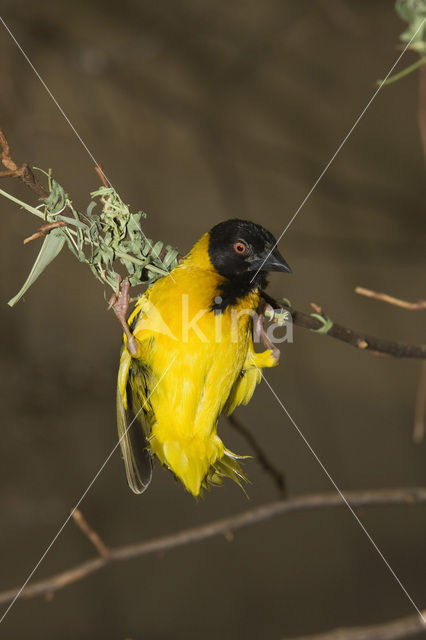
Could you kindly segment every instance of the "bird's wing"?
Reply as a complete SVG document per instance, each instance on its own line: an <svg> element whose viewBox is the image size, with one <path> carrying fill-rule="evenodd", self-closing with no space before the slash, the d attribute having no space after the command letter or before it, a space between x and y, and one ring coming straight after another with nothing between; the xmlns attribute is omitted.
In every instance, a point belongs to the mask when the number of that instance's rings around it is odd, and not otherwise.
<svg viewBox="0 0 426 640"><path fill-rule="evenodd" d="M150 483L152 476L152 458L148 446L147 438L150 428L147 418L147 405L148 401L146 371L144 376L144 369L135 362L124 346L121 355L117 389L117 424L119 441L124 462L128 483L133 492L137 494L143 493ZM129 409L128 396L128 390L131 397L131 406Z"/></svg>
<svg viewBox="0 0 426 640"><path fill-rule="evenodd" d="M230 392L223 411L229 416L239 404L246 405L250 400L254 392L256 385L260 382L262 375L261 371L263 368L276 366L277 362L274 358L271 351L267 350L263 352L255 352L251 335L246 358L241 371Z"/></svg>
<svg viewBox="0 0 426 640"><path fill-rule="evenodd" d="M224 410L227 415L230 415L238 405L247 404L250 400L254 392L256 385L260 382L261 374L258 369L250 367L248 368L243 368L239 376L233 386L228 397Z"/></svg>

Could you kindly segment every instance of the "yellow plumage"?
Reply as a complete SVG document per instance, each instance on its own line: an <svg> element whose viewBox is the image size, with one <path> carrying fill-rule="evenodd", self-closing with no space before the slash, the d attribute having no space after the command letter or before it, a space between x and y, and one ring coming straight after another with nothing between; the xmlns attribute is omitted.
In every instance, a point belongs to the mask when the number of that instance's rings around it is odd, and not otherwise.
<svg viewBox="0 0 426 640"><path fill-rule="evenodd" d="M187 490L196 496L211 483L220 485L225 475L239 483L245 478L236 456L226 448L217 433L217 421L221 412L229 414L239 405L248 403L259 380L261 368L273 366L277 363L270 350L258 354L254 350L252 335L252 319L247 310L257 310L259 299L258 289L251 291L218 315L210 309L225 279L212 265L208 250L209 236L207 232L194 246L190 253L169 275L158 280L140 297L128 322L138 346L137 357L131 356L124 342L119 369L117 401L119 431L129 484L138 493L138 473L125 416L129 404L140 421L151 452L182 481Z"/></svg>

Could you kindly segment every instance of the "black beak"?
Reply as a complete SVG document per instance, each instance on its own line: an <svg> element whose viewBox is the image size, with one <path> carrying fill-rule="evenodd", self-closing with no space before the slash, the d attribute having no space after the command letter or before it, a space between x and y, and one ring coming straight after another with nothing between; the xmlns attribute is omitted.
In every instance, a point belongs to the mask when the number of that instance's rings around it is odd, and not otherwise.
<svg viewBox="0 0 426 640"><path fill-rule="evenodd" d="M279 252L277 248L274 249L270 254L266 254L266 261L265 258L261 269L263 271L280 271L285 272L291 274L292 270L291 268L284 259Z"/></svg>

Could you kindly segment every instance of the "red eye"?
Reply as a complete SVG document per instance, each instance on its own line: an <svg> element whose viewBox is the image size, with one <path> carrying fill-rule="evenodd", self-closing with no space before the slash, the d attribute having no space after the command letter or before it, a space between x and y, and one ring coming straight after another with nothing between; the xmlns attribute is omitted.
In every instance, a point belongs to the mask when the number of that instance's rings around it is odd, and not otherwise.
<svg viewBox="0 0 426 640"><path fill-rule="evenodd" d="M238 242L234 244L234 248L235 252L239 254L243 254L246 250L246 246L245 244L241 242Z"/></svg>

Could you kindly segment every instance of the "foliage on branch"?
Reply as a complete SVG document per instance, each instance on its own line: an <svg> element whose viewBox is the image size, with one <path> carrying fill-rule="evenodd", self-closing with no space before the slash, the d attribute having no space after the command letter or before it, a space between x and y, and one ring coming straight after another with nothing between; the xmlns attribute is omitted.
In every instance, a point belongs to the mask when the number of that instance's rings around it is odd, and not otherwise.
<svg viewBox="0 0 426 640"><path fill-rule="evenodd" d="M378 85L389 85L408 75L426 63L426 0L397 0L395 5L398 15L405 21L409 23L408 27L400 36L400 40L406 44L406 48L416 52L421 56L418 60L401 71L389 77L385 80L378 80Z"/></svg>
<svg viewBox="0 0 426 640"><path fill-rule="evenodd" d="M66 245L79 261L87 264L96 278L116 291L122 275L116 271L116 263L122 264L131 285L150 284L176 266L178 261L178 251L170 246L160 242L153 244L145 235L140 225L141 219L147 217L143 211L132 214L113 187L103 186L91 193L91 200L84 214L78 211L61 185L48 173L49 194L37 208L15 198L1 189L0 193L35 215L42 218L50 228L28 277L18 294L8 302L11 307L21 298L49 264L54 260Z"/></svg>
<svg viewBox="0 0 426 640"><path fill-rule="evenodd" d="M396 5L396 10L399 16L405 21L409 23L408 27L400 36L400 40L405 43L412 41L409 48L426 57L426 0L397 0Z"/></svg>

